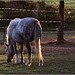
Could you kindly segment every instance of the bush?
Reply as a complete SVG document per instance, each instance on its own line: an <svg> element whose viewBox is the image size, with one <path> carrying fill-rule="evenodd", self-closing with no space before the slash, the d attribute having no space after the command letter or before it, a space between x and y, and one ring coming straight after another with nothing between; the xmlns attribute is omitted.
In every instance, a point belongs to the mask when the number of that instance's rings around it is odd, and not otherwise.
<svg viewBox="0 0 75 75"><path fill-rule="evenodd" d="M34 10L38 9L39 10L37 13L36 11L34 12L24 11L26 12L22 11L14 11L10 10L12 11L5 10L5 12L3 11L0 12L0 18L10 19L19 18L32 17L37 18L41 21L59 21L60 17L59 18L59 13L57 12L38 12L41 11L41 10L48 11L58 11L58 6L53 5L55 4L55 0L54 2L51 3L53 4L48 5L44 2L46 1L39 1L35 2L31 1L7 1L9 2L0 1L0 7L3 8L1 7L11 8L26 9ZM65 13L65 18L66 22L69 21L69 22L74 20L75 16L74 17L75 12L74 14L75 11L74 10L70 11L72 10L68 11L69 12ZM50 28L51 30L51 27L55 25L55 24L47 23L41 23L43 28L44 30L45 28L45 30ZM6 26L7 28L8 24L8 21L4 23L6 23L5 27ZM60 23L56 24L57 26L55 27L57 28L59 24ZM3 25L3 22L1 22L0 25Z"/></svg>

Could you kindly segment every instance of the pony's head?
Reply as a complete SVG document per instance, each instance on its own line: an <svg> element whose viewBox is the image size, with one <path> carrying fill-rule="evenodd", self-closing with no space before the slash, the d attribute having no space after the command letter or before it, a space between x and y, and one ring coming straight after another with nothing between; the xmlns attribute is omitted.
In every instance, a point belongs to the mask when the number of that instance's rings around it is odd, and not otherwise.
<svg viewBox="0 0 75 75"><path fill-rule="evenodd" d="M5 43L6 47L7 57L7 62L11 62L11 58L12 60L15 53L13 49L13 46Z"/></svg>

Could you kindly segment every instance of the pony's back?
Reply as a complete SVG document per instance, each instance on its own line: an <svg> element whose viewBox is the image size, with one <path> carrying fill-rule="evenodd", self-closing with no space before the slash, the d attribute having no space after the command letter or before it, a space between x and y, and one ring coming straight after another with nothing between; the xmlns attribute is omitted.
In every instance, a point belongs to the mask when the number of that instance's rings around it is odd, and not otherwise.
<svg viewBox="0 0 75 75"><path fill-rule="evenodd" d="M20 21L22 19L16 18L11 21L10 22L8 28L8 32L14 31L13 30L17 25Z"/></svg>
<svg viewBox="0 0 75 75"><path fill-rule="evenodd" d="M36 39L37 37L41 37L41 30L42 32L40 23L37 19L33 18L27 18L19 19L17 18L13 20L9 23L7 34L8 34L8 38L9 37L16 41L17 42L24 43L25 39L27 41L32 41Z"/></svg>

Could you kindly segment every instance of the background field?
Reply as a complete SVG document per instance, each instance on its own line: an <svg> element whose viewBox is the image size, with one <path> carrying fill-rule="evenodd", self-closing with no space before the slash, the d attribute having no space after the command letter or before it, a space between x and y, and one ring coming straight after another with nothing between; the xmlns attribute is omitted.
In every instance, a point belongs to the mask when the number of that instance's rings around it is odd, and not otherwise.
<svg viewBox="0 0 75 75"><path fill-rule="evenodd" d="M64 0L65 2L65 7L70 8L75 8L75 0ZM51 4L58 5L60 0L46 0L46 3L50 5L50 4L53 5ZM32 0L35 1L39 1L37 0ZM38 0L41 1L43 0Z"/></svg>
<svg viewBox="0 0 75 75"><path fill-rule="evenodd" d="M57 28L58 28L60 24L54 24L47 26L47 23L44 28L43 26L42 43L41 41L42 47L42 52L44 60L44 66L42 67L38 67L38 65L39 61L37 56L36 55L34 47L34 44L31 45L32 49L32 65L29 67L25 66L26 61L28 56L27 54L27 50L25 46L24 45L24 49L22 50L24 50L23 54L24 58L24 63L22 64L14 65L15 60L15 56L14 55L14 59L11 63L7 63L6 60L7 59L6 48L4 44L5 41L6 43L6 39L7 38L3 39L4 35L6 32L2 32L5 31L6 30L1 29L4 30L1 32L0 33L0 74L75 74L75 23L72 19L72 18L74 14L73 12L74 12L74 10L72 11L68 10L67 13L68 14L70 18L69 18L70 20L68 21L72 20L74 22L70 22L69 24L69 22L65 24L66 29L67 28L65 32L64 33L64 37L66 41L64 44L58 45L56 44L57 36ZM75 0L65 0L65 7L70 8L75 8ZM46 3L50 5L56 5L56 7L59 3L59 0L46 0ZM20 59L20 55L19 53L19 57ZM38 0L40 1L42 0ZM71 14L72 12L73 14ZM52 29L51 27L52 25ZM3 22L4 24L4 21ZM6 25L6 22L5 23Z"/></svg>
<svg viewBox="0 0 75 75"><path fill-rule="evenodd" d="M24 59L24 63L22 64L14 65L14 63L15 59L14 57L14 61L10 62L12 63L7 63L6 61L7 57L5 49L6 47L2 44L0 44L0 73L3 74L75 74L75 37L74 39L75 35L75 31L71 32L65 32L65 35L64 36L67 41L65 44L57 45L55 44L57 36L56 38L56 33L58 32L43 32L42 39L42 50L44 61L44 66L42 67L38 67L38 61L39 61L37 56L36 55L34 48L34 45L33 44L31 45L32 49L32 65L29 67L28 67L24 65L27 59L27 51L25 47L24 48L24 55L23 53ZM20 55L19 53L19 57L20 59Z"/></svg>

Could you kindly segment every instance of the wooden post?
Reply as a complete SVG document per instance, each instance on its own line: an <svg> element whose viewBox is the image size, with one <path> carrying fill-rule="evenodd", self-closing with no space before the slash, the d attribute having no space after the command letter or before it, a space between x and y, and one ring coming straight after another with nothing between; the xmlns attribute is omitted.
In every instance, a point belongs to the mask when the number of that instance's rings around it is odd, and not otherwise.
<svg viewBox="0 0 75 75"><path fill-rule="evenodd" d="M65 41L63 36L64 34L65 23L64 19L65 21L64 16L64 0L60 0L59 10L60 18L60 23L61 21L57 34L57 43L61 43Z"/></svg>
<svg viewBox="0 0 75 75"><path fill-rule="evenodd" d="M4 20L4 26L3 33L4 31L3 40L5 40L5 35L6 37L5 33L6 31L5 30L5 26L6 22ZM6 12L4 7L4 16L6 19Z"/></svg>

